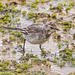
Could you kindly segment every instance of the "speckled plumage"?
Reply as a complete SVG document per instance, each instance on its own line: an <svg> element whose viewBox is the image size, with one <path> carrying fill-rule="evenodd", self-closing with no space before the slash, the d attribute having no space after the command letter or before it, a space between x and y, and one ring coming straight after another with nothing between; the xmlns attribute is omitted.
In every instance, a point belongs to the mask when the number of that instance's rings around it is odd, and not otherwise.
<svg viewBox="0 0 75 75"><path fill-rule="evenodd" d="M42 24L33 24L27 27L22 29L21 28L8 28L8 27L3 27L7 29L19 30L24 35L25 40L26 40L32 44L39 44L40 45L40 49L41 49L41 44L45 43L48 39L50 36L54 31L59 30L56 28L56 25L51 22L45 25ZM24 42L25 43L25 42ZM25 44L24 45L25 45Z"/></svg>

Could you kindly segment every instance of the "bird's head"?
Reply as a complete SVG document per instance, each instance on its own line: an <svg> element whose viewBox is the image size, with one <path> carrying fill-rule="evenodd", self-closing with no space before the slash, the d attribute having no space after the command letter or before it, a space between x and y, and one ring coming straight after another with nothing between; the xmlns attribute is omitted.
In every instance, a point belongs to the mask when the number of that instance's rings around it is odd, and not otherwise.
<svg viewBox="0 0 75 75"><path fill-rule="evenodd" d="M54 23L51 22L47 24L46 23L45 27L47 30L49 34L55 32L56 30L60 31L56 26Z"/></svg>

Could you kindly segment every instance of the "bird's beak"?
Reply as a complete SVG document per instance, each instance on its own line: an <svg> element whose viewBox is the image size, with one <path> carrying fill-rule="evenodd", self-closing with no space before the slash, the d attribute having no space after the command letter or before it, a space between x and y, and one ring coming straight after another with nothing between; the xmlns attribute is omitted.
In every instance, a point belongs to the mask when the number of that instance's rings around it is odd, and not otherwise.
<svg viewBox="0 0 75 75"><path fill-rule="evenodd" d="M59 31L61 30L57 28L56 28L55 29Z"/></svg>

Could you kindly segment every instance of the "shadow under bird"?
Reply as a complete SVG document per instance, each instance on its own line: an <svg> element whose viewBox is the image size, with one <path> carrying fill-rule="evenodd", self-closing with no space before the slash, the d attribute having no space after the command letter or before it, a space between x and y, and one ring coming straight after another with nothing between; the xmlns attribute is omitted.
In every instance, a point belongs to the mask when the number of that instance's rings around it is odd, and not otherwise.
<svg viewBox="0 0 75 75"><path fill-rule="evenodd" d="M39 48L43 51L43 48L42 50L41 45L47 41L51 35L51 34L57 30L59 30L54 23L51 22L45 25L41 24L33 24L27 27L22 29L23 28L15 28L3 27L4 29L8 29L17 30L23 34L24 35L24 39L23 50L25 53L25 45L26 39L29 43L34 44L39 44Z"/></svg>

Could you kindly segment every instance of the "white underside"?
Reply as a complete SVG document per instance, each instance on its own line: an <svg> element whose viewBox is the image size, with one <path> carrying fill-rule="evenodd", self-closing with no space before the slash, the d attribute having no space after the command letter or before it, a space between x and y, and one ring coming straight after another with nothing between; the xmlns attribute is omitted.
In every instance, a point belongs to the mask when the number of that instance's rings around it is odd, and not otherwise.
<svg viewBox="0 0 75 75"><path fill-rule="evenodd" d="M39 40L39 36L34 35L36 36L28 35L24 35L25 39L32 44L42 44L48 40L46 39L44 38L46 37L41 37Z"/></svg>

